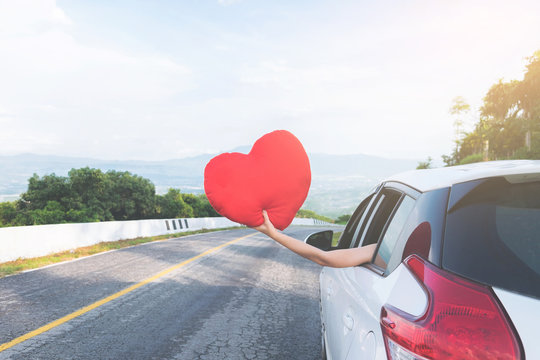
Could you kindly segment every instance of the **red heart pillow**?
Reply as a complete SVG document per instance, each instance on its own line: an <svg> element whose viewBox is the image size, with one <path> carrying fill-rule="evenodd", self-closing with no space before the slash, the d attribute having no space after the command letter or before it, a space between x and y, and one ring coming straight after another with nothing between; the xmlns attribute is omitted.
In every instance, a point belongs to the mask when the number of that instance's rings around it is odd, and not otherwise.
<svg viewBox="0 0 540 360"><path fill-rule="evenodd" d="M252 227L260 225L264 222L261 210L266 210L270 220L277 229L284 230L291 222L306 198L310 187L311 175L309 159L300 141L290 132L283 130L278 130L263 136L255 142L249 154L233 153L225 153L217 156L210 160L204 171L204 186L206 194L211 204L217 212L233 221Z"/></svg>

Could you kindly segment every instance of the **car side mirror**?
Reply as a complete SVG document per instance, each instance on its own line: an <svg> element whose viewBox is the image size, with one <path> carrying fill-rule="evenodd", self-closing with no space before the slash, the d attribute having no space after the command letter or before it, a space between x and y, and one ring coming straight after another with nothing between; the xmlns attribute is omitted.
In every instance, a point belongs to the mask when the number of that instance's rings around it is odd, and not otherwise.
<svg viewBox="0 0 540 360"><path fill-rule="evenodd" d="M315 233L309 235L304 241L306 243L322 250L325 251L329 250L332 246L333 232L332 230L325 230L327 231L322 231Z"/></svg>

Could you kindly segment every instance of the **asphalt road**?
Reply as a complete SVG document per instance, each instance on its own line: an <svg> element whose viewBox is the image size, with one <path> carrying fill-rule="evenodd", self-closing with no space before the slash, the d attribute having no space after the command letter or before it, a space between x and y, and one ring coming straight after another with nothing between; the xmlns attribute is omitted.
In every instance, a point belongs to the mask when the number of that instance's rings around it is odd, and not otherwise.
<svg viewBox="0 0 540 360"><path fill-rule="evenodd" d="M321 353L318 281L320 267L290 252L263 235L256 233L188 263L57 326L50 326L43 332L0 352L0 359L319 359ZM217 246L254 232L250 228L197 235L141 245L0 279L0 344L5 344L30 332L129 287ZM320 228L292 227L286 232L299 239Z"/></svg>

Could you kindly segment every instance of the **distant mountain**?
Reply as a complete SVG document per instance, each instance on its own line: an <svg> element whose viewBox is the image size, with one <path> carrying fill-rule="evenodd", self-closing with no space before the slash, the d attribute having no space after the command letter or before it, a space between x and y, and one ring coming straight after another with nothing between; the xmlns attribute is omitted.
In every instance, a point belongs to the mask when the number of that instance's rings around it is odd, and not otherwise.
<svg viewBox="0 0 540 360"><path fill-rule="evenodd" d="M391 159L361 154L349 155L309 154L312 172L312 183L308 197L304 203L303 207L333 218L343 214L351 214L364 196L382 180L391 175L400 172L417 168L418 161L407 159Z"/></svg>
<svg viewBox="0 0 540 360"><path fill-rule="evenodd" d="M35 173L41 176L53 173L60 176L67 176L70 169L86 167L98 168L104 171L110 170L127 171L149 179L155 184L158 193L165 193L169 187L179 188L184 192L199 193L203 192L203 177L204 167L215 154L206 154L193 157L160 161L117 161L70 157L24 154L12 156L0 156L0 201L12 200L27 189L28 179ZM418 162L410 159L389 159L367 155L336 155L309 153L312 172L312 185L304 207L325 215L333 217L346 213L351 213L366 192L384 178L394 173L414 169ZM250 147L244 146L231 150L231 152L249 153Z"/></svg>
<svg viewBox="0 0 540 360"><path fill-rule="evenodd" d="M309 154L312 172L316 176L356 176L360 175L375 178L383 178L391 175L397 172L404 171L416 168L418 161L407 159L389 159L375 156L359 154L351 155L341 155L319 154Z"/></svg>

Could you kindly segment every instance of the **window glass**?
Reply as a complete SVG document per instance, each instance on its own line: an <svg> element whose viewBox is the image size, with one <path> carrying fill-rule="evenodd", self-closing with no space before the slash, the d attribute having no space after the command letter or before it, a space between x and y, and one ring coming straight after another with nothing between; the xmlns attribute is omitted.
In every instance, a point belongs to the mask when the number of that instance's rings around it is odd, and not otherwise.
<svg viewBox="0 0 540 360"><path fill-rule="evenodd" d="M360 240L361 235L366 224L366 220L369 215L378 207L382 199L378 199L378 203L374 206L373 206L369 209L367 208L370 203L367 203L363 213L362 213L355 232L353 236L353 241L351 241L350 248L357 247Z"/></svg>
<svg viewBox="0 0 540 360"><path fill-rule="evenodd" d="M355 241L350 245L353 247L358 247L358 244L361 240L361 238L364 233L364 229L366 224L370 224L375 214L377 213L380 206L386 196L383 192L375 200L373 204L370 209L366 210L362 217L362 221L359 225L355 234ZM365 218L369 218L366 222Z"/></svg>
<svg viewBox="0 0 540 360"><path fill-rule="evenodd" d="M409 256L413 254L417 255L425 259L428 259L430 247L431 247L431 234L432 232L430 223L427 221L423 221L425 222L420 223L409 236L405 245L403 251L401 255L401 261L405 260Z"/></svg>
<svg viewBox="0 0 540 360"><path fill-rule="evenodd" d="M489 285L534 296L540 299L540 226L540 182L511 184L505 178L494 178L483 181L462 198L449 212L447 218L443 257L443 267L464 276Z"/></svg>
<svg viewBox="0 0 540 360"><path fill-rule="evenodd" d="M379 247L377 255L375 258L375 264L385 269L389 261L399 236L402 231L408 217L414 206L415 200L408 196L404 196L398 208L394 214L389 225L388 225L381 243Z"/></svg>
<svg viewBox="0 0 540 360"><path fill-rule="evenodd" d="M347 224L340 239L338 244L338 248L347 248L350 246L353 236L357 231L358 225L362 223L361 221L365 215L368 205L373 196L372 194L362 201L353 214Z"/></svg>
<svg viewBox="0 0 540 360"><path fill-rule="evenodd" d="M378 242L388 220L402 195L400 192L390 189L384 189L380 195L379 200L371 215L369 222L369 227L365 234L362 242L362 246L373 244Z"/></svg>
<svg viewBox="0 0 540 360"><path fill-rule="evenodd" d="M438 266L441 260L440 251L444 228L444 220L446 215L448 200L449 188L442 188L423 193L415 199L414 209L412 210L394 247L389 261L385 271L385 275L389 274L399 266L405 258L413 254L420 256Z"/></svg>

